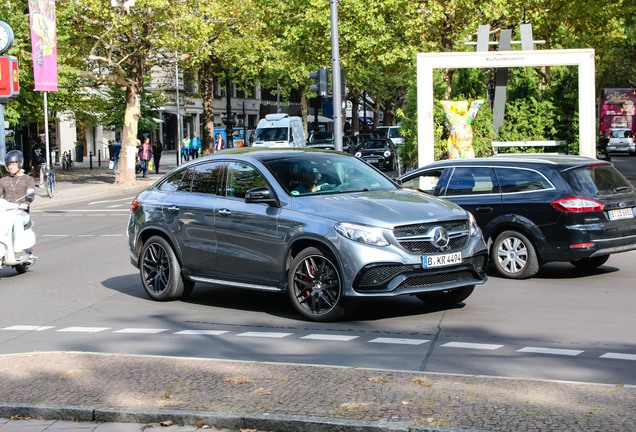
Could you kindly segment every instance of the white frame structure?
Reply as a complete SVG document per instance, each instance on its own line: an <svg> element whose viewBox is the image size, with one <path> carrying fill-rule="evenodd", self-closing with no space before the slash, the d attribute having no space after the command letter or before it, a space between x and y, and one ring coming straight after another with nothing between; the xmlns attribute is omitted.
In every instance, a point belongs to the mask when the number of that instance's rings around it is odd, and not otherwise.
<svg viewBox="0 0 636 432"><path fill-rule="evenodd" d="M572 50L542 50L479 52L431 53L417 53L418 139L418 166L423 166L434 161L434 127L433 110L434 106L433 87L433 69L443 69L517 67L552 66L578 66L579 115L580 155L596 157L595 130L595 66L593 49L576 49Z"/></svg>

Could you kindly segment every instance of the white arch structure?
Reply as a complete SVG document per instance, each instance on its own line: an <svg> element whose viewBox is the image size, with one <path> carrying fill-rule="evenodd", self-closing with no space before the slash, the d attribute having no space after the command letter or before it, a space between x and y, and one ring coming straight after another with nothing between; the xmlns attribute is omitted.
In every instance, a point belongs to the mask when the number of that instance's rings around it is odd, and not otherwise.
<svg viewBox="0 0 636 432"><path fill-rule="evenodd" d="M433 87L433 69L452 68L456 69L467 68L525 67L544 66L578 66L579 115L580 155L596 157L595 132L595 66L593 49L574 49L572 50L539 50L483 52L425 53L417 53L418 139L418 166L423 166L434 161L434 127L433 110L434 106Z"/></svg>

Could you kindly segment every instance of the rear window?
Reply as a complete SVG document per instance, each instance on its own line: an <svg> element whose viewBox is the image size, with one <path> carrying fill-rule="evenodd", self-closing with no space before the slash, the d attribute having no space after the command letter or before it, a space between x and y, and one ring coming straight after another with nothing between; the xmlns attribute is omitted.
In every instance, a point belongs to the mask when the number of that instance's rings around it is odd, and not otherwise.
<svg viewBox="0 0 636 432"><path fill-rule="evenodd" d="M616 195L634 191L633 187L629 181L614 167L610 165L591 165L563 171L563 174L566 180L573 188L577 194L592 196L599 196Z"/></svg>

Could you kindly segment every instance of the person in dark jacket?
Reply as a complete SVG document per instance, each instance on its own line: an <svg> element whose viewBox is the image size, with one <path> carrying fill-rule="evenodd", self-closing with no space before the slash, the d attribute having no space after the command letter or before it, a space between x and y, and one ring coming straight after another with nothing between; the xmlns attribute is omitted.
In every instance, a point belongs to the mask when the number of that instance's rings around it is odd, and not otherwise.
<svg viewBox="0 0 636 432"><path fill-rule="evenodd" d="M153 161L155 173L159 174L159 168L162 151L163 150L161 141L158 139L156 139L153 145Z"/></svg>

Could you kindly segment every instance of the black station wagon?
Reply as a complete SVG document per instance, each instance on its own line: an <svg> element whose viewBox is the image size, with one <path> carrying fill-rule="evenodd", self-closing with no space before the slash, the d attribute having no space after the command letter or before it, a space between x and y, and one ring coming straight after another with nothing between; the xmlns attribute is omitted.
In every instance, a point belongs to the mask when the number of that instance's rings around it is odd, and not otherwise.
<svg viewBox="0 0 636 432"><path fill-rule="evenodd" d="M603 265L612 254L636 249L636 194L633 186L611 163L581 156L551 155L507 155L484 158L439 161L405 174L397 180L405 187L423 191L455 202L473 214L482 230L489 247L491 265L497 273L504 277L516 279L529 278L537 273L541 264L556 261L570 262L577 267L594 268Z"/></svg>

